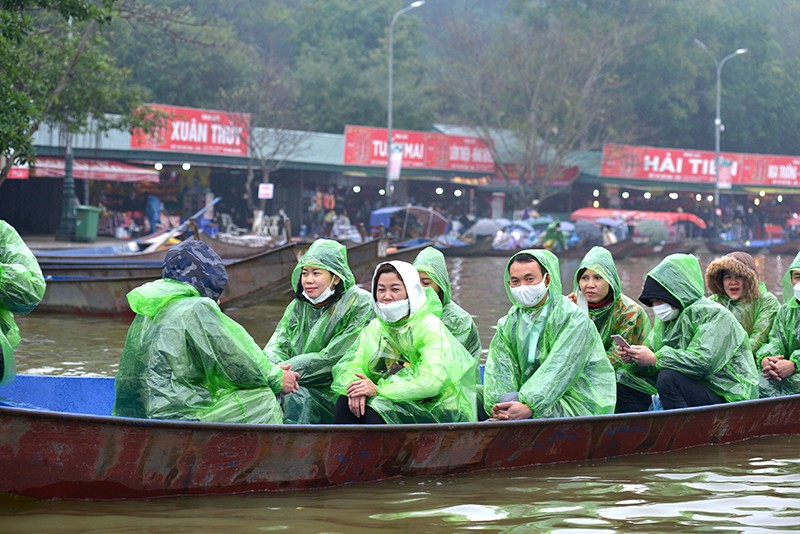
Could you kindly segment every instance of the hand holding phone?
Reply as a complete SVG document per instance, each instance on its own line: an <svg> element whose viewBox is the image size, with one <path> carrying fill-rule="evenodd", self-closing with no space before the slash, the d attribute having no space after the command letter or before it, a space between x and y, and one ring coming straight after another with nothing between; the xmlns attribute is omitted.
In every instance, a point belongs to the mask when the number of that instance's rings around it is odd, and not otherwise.
<svg viewBox="0 0 800 534"><path fill-rule="evenodd" d="M630 348L631 345L621 336L616 334L612 335L611 336L612 341L614 341L619 348Z"/></svg>

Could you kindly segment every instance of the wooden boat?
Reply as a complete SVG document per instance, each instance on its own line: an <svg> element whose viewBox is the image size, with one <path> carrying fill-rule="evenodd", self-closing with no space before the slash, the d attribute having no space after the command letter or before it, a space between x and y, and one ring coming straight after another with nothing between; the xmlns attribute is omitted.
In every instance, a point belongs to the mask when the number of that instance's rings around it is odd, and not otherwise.
<svg viewBox="0 0 800 534"><path fill-rule="evenodd" d="M615 259L620 259L628 256L632 250L637 246L630 237L612 245L606 247L612 254ZM559 259L582 259L593 246L582 246L578 245L559 252L554 252ZM495 257L504 257L509 258L516 253L526 249L505 250L499 249L492 249L484 255ZM540 247L525 247L528 248L542 248Z"/></svg>
<svg viewBox="0 0 800 534"><path fill-rule="evenodd" d="M654 255L659 255L664 256L675 253L680 253L689 254L695 251L701 244L697 242L688 240L679 242L667 243L652 245L638 245L630 249L629 256L634 257L640 257Z"/></svg>
<svg viewBox="0 0 800 534"><path fill-rule="evenodd" d="M144 283L161 277L161 264L142 262L126 265L122 262L112 264L102 263L88 265L84 262L43 269L47 285L44 297L36 310L46 312L73 312L108 315L131 314L126 297L128 292ZM225 261L229 279L227 286L220 299L222 308L242 307L266 301L290 291L290 277L297 260L292 245L280 246L246 258Z"/></svg>
<svg viewBox="0 0 800 534"><path fill-rule="evenodd" d="M756 242L745 243L739 242L723 242L711 240L707 240L705 243L709 251L716 254L727 254L731 252L740 251L745 252L752 255L760 253L764 247L764 243Z"/></svg>
<svg viewBox="0 0 800 534"><path fill-rule="evenodd" d="M114 395L113 378L36 376L20 375L11 385L0 388L0 492L40 498L97 499L143 498L172 495L225 494L259 491L301 490L403 477L451 475L493 469L504 469L574 461L588 462L633 454L661 453L705 445L718 445L766 436L800 433L800 395L668 411L513 422L369 426L253 425L145 420L110 416Z"/></svg>
<svg viewBox="0 0 800 534"><path fill-rule="evenodd" d="M800 241L787 241L779 243L772 243L767 245L766 249L769 253L774 254L788 255L793 256L800 252Z"/></svg>
<svg viewBox="0 0 800 534"><path fill-rule="evenodd" d="M486 237L468 245L458 246L454 246L438 247L446 257L476 257L489 256L493 250L491 237Z"/></svg>

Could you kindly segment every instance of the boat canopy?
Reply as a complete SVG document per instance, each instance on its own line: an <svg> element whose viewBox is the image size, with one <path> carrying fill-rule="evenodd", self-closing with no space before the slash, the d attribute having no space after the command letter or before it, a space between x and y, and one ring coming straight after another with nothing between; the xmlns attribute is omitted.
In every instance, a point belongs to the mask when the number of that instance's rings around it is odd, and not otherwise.
<svg viewBox="0 0 800 534"><path fill-rule="evenodd" d="M707 225L701 218L694 214L682 212L666 212L631 210L609 209L597 208L582 208L573 212L570 218L574 221L585 220L596 222L600 219L620 219L629 224L636 223L643 220L657 220L668 226L685 221L690 222L702 229L706 229Z"/></svg>
<svg viewBox="0 0 800 534"><path fill-rule="evenodd" d="M370 225L373 230L378 229L382 226L387 230L395 226L399 227L402 231L398 236L403 237L413 232L418 233L417 237L424 237L430 239L447 233L449 221L444 215L430 208L408 205L410 206L391 206L378 209L373 211L370 216Z"/></svg>

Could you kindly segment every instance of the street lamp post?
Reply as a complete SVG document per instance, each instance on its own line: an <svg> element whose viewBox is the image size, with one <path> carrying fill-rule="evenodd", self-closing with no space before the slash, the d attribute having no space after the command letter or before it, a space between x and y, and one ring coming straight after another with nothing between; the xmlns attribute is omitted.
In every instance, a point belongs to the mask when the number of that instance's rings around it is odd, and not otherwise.
<svg viewBox="0 0 800 534"><path fill-rule="evenodd" d="M389 48L388 71L387 121L387 149L386 153L387 161L385 194L387 198L391 196L393 187L391 177L391 164L392 144L393 90L393 51L394 27L397 20L400 15L425 4L425 0L419 0L413 2L406 7L401 9L395 13L391 20L389 28Z"/></svg>
<svg viewBox="0 0 800 534"><path fill-rule="evenodd" d="M718 238L719 232L718 222L719 200L720 195L719 188L719 178L721 157L720 156L720 138L721 132L724 128L721 119L720 111L721 93L721 73L724 65L729 59L748 52L747 48L741 48L726 56L719 62L716 57L706 46L703 42L698 39L694 39L694 42L701 48L709 54L715 64L716 72L716 114L714 123L715 125L715 177L714 200L713 227L715 233L714 238Z"/></svg>

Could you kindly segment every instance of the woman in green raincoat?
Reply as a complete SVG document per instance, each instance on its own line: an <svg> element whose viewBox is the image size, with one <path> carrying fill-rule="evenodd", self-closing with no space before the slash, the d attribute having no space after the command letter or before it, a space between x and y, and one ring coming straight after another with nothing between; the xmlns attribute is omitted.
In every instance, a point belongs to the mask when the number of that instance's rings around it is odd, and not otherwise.
<svg viewBox="0 0 800 534"><path fill-rule="evenodd" d="M283 418L275 394L289 394L297 390L297 374L270 362L244 328L222 313L217 302L227 283L227 274L221 258L202 241L190 240L170 248L165 258L161 279L141 286L128 293L128 301L136 316L128 332L115 381L116 398L112 414L127 417L188 420L212 422L280 424Z"/></svg>
<svg viewBox="0 0 800 534"><path fill-rule="evenodd" d="M642 307L630 298L622 293L621 281L611 253L605 248L597 246L589 250L579 265L574 278L574 292L569 296L579 307L588 314L598 331L608 358L617 373L617 408L625 407L637 411L646 411L651 403L651 396L656 393L655 387L649 382L640 378L629 370L636 364L622 362L618 344L612 341L611 335L620 335L628 344L635 345L643 344L651 328L650 321Z"/></svg>
<svg viewBox="0 0 800 534"><path fill-rule="evenodd" d="M288 363L300 376L301 386L295 394L282 399L285 423L308 424L333 424L333 409L338 396L331 389L333 367L356 340L360 332L373 317L371 294L356 286L354 277L348 265L346 247L337 241L319 238L312 244L293 270L292 285L296 296L287 307L264 351L273 363Z"/></svg>
<svg viewBox="0 0 800 534"><path fill-rule="evenodd" d="M419 273L421 282L424 287L431 287L437 294L442 304L441 320L454 336L476 360L480 360L482 349L478 329L471 315L452 300L452 289L444 255L437 249L433 247L427 247L418 254L413 264Z"/></svg>
<svg viewBox="0 0 800 534"><path fill-rule="evenodd" d="M380 424L472 422L477 420L476 399L476 368L478 363L453 336L439 318L441 303L431 289L422 287L418 274L413 265L399 260L378 264L372 283L375 310L377 317L368 324L353 347L334 368L333 390L340 395L336 405L335 422L342 424Z"/></svg>
<svg viewBox="0 0 800 534"><path fill-rule="evenodd" d="M14 319L14 314L28 314L37 306L44 296L45 282L39 265L35 257L13 227L0 219L0 385L11 382L15 376L15 364L14 351L20 342L19 329Z"/></svg>
<svg viewBox="0 0 800 534"><path fill-rule="evenodd" d="M755 262L751 255L740 251L736 251L714 260L708 266L705 273L706 285L711 294L709 298L725 307L733 314L748 334L751 349L755 355L768 338L773 321L780 308L780 303L775 295L768 291L764 283L759 282Z"/></svg>
<svg viewBox="0 0 800 534"><path fill-rule="evenodd" d="M648 273L639 300L652 308L656 317L654 327L644 344L623 349L623 359L637 364L633 371L648 374L655 368L658 372L656 387L664 409L689 407L752 399L758 397L758 375L750 348L747 334L733 315L722 306L704 297L703 274L696 256L684 254L671 254Z"/></svg>
<svg viewBox="0 0 800 534"><path fill-rule="evenodd" d="M562 292L558 259L551 252L543 250L524 250L511 257L504 274L506 290L512 306L506 316L499 320L496 333L490 344L484 379L484 407L494 420L564 417L613 413L616 401L616 383L614 370L607 357L597 330L586 314L581 312Z"/></svg>
<svg viewBox="0 0 800 534"><path fill-rule="evenodd" d="M758 351L756 358L762 372L759 387L761 397L770 397L800 393L800 373L796 372L800 364L800 287L800 253L794 259L782 279L782 294L784 303L774 320L767 342Z"/></svg>

